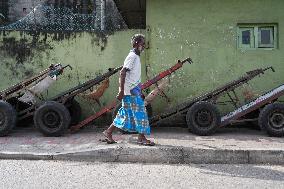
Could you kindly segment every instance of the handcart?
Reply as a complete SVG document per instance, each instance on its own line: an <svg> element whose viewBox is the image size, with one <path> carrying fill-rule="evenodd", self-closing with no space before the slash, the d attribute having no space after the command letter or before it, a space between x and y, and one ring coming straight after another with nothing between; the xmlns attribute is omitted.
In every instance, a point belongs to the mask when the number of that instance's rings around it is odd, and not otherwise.
<svg viewBox="0 0 284 189"><path fill-rule="evenodd" d="M33 116L34 123L36 127L42 133L46 136L61 136L68 128L72 122L74 123L78 122L81 115L81 108L78 102L74 99L77 95L82 93L90 89L94 86L99 84L106 79L118 72L122 67L122 66L114 69L110 68L107 72L88 81L84 83L70 89L56 96L44 101L43 103L38 103L30 104L21 110L17 111L18 120L22 120ZM4 122L9 119L9 114L12 110L11 108L4 111L2 118L0 113L0 120L4 120ZM5 133L3 132L2 136L6 135L10 132L13 127L11 127ZM12 121L9 122L12 123Z"/></svg>
<svg viewBox="0 0 284 189"><path fill-rule="evenodd" d="M284 95L284 84L283 84L267 92L250 102L221 117L221 122L220 126L222 127L234 122L253 121L257 121L261 129L262 129L268 133L268 135L276 137L280 137L284 136L284 104L277 101L279 98ZM256 115L251 118L246 115Z"/></svg>
<svg viewBox="0 0 284 189"><path fill-rule="evenodd" d="M17 119L17 112L24 108L25 107L29 106L29 104L21 101L20 98L28 93L30 93L29 89L34 87L43 81L50 76L52 77L60 75L66 67L70 67L70 65L64 66L60 64L51 64L48 69L45 69L35 76L32 77L18 83L1 91L0 92L0 136L4 136L6 135L15 127Z"/></svg>
<svg viewBox="0 0 284 189"><path fill-rule="evenodd" d="M251 101L240 106L240 100L235 91L235 89L241 86L256 77L266 72L264 71L271 70L275 72L272 66L262 69L258 69L250 71L238 79L228 83L212 91L198 97L192 100L179 105L170 111L155 116L150 119L150 123L153 125L157 125L160 121L171 118L175 116L181 116L185 119L190 132L192 132L198 135L211 135L220 127L221 127L238 122L254 122L258 121L259 125L262 129L266 130L269 135L274 136L284 136L284 105L280 103L276 103L279 97L283 96L284 92L284 85L279 86ZM230 99L229 103L234 104L235 110L226 114L221 116L217 106L218 103L223 103L218 101L219 97L227 95Z"/></svg>
<svg viewBox="0 0 284 189"><path fill-rule="evenodd" d="M162 79L171 74L182 67L184 63L188 62L190 64L194 62L190 59L192 58L188 58L182 61L178 60L178 61L175 65L168 69L162 72L156 76L152 79L142 84L141 89L144 90L155 84ZM114 100L114 101L105 107L103 108L95 114L89 117L77 124L70 127L71 132L75 132L79 130L81 128L100 117L106 113L111 111L113 109L118 105L118 100Z"/></svg>

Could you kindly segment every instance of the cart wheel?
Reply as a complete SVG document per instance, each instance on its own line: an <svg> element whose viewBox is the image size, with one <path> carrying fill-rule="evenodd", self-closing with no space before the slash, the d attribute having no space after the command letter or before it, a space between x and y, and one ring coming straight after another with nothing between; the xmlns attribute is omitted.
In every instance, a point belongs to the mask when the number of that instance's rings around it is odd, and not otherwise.
<svg viewBox="0 0 284 189"><path fill-rule="evenodd" d="M119 103L115 108L112 113L112 119L114 120L118 112L122 105L122 103ZM147 112L148 116L148 118L152 117L153 112L151 104L148 104L146 107ZM133 132L131 132L125 131L120 129L120 132L123 134L133 134ZM134 133L136 133L135 131Z"/></svg>
<svg viewBox="0 0 284 189"><path fill-rule="evenodd" d="M259 126L264 130L271 136L277 137L281 137L284 136L284 104L277 103L273 103L265 106L259 115L258 122L259 120Z"/></svg>
<svg viewBox="0 0 284 189"><path fill-rule="evenodd" d="M17 114L15 110L12 106L12 105L7 102L1 100L0 103L0 137L8 135L14 127L15 127L17 118Z"/></svg>
<svg viewBox="0 0 284 189"><path fill-rule="evenodd" d="M71 122L70 126L75 125L76 125L80 122L82 113L81 107L79 103L74 99L71 101L71 105L68 108L71 118Z"/></svg>
<svg viewBox="0 0 284 189"><path fill-rule="evenodd" d="M216 106L208 102L202 101L200 101L191 106L188 111L186 116L186 120L189 130L190 131L196 134L201 135L210 135L214 133L220 124L221 123L221 119L220 114Z"/></svg>
<svg viewBox="0 0 284 189"><path fill-rule="evenodd" d="M71 117L69 112L67 108L63 105L57 102L51 101L47 101L49 102L46 102L37 109L34 116L34 123L41 133L42 133L46 136L60 136L64 134L70 124L71 120Z"/></svg>

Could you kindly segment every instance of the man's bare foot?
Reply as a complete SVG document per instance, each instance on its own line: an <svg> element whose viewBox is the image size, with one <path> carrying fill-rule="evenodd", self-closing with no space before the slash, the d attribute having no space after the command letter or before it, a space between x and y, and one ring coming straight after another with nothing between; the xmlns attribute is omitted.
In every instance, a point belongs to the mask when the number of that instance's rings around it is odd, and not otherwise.
<svg viewBox="0 0 284 189"><path fill-rule="evenodd" d="M156 144L150 140L147 139L144 134L140 134L138 135L138 139L137 143L142 145L149 146L153 146Z"/></svg>
<svg viewBox="0 0 284 189"><path fill-rule="evenodd" d="M113 137L112 139L112 134L106 130L103 132L103 134L106 138L107 139L107 143L110 144L116 143L116 141L114 141Z"/></svg>
<svg viewBox="0 0 284 189"><path fill-rule="evenodd" d="M146 139L144 140L138 141L137 143L141 145L148 146L155 146L155 143L150 140Z"/></svg>

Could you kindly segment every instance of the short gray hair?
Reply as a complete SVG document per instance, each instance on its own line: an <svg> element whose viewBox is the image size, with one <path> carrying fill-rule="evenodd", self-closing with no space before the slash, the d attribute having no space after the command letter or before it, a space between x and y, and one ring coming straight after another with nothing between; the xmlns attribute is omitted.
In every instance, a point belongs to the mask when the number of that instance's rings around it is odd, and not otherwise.
<svg viewBox="0 0 284 189"><path fill-rule="evenodd" d="M142 41L143 40L145 40L145 36L142 34L135 34L131 39L131 44L133 45Z"/></svg>

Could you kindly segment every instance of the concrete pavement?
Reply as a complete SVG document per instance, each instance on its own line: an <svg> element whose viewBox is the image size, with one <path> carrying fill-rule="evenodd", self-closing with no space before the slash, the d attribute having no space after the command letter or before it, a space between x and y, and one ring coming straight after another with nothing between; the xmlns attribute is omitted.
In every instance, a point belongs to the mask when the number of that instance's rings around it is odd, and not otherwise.
<svg viewBox="0 0 284 189"><path fill-rule="evenodd" d="M284 166L278 165L265 165L229 164L152 164L130 163L115 163L64 161L50 161L8 160L0 160L0 185L2 189L77 189L134 189L156 188L159 189L227 189L283 189L284 181Z"/></svg>
<svg viewBox="0 0 284 189"><path fill-rule="evenodd" d="M86 161L119 162L167 163L172 163L176 164L185 163L220 164L224 163L229 164L275 164L284 165L284 139L269 137L261 131L238 126L220 129L214 136L197 136L190 133L184 128L153 128L153 134L149 137L156 142L156 146L150 147L136 144L136 139L137 135L122 135L119 133L114 134L114 138L119 143L109 145L99 140L103 138L101 134L104 128L98 128L89 126L75 134L68 133L63 137L43 137L39 132L32 128L23 128L17 129L9 136L0 138L0 159L42 160L63 160Z"/></svg>

